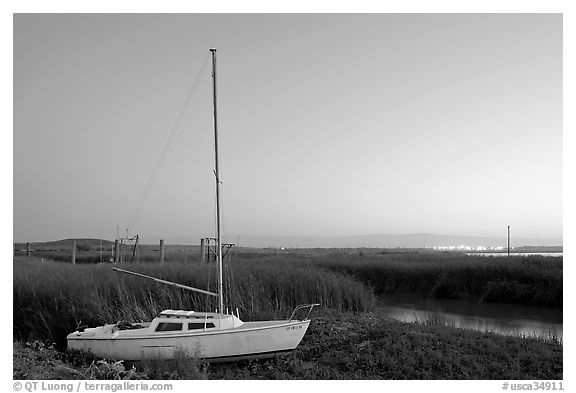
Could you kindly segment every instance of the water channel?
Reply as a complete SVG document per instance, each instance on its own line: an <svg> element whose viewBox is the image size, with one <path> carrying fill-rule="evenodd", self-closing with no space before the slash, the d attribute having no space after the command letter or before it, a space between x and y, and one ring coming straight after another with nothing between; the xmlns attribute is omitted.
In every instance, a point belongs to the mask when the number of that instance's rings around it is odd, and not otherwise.
<svg viewBox="0 0 576 393"><path fill-rule="evenodd" d="M563 316L561 308L546 308L529 306L494 303L479 304L460 300L442 299L426 299L411 295L387 295L379 298L375 311L379 314L398 320L406 322L423 321L435 319L455 327L520 336L535 336L545 338L553 337L563 339Z"/></svg>

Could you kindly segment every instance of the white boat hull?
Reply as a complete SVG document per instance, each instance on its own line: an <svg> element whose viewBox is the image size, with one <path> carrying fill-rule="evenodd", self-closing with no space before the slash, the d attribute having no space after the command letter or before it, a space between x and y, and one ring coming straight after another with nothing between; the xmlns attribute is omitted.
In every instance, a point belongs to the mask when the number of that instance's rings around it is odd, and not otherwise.
<svg viewBox="0 0 576 393"><path fill-rule="evenodd" d="M257 356L259 357L292 350L300 343L309 325L310 320L245 322L239 327L213 331L187 332L167 332L152 336L148 334L141 334L137 331L124 335L121 330L107 334L96 334L90 337L78 332L71 333L67 338L68 342L68 349L82 350L103 358L121 360L172 359L180 353L188 356L212 360L234 360L239 358Z"/></svg>

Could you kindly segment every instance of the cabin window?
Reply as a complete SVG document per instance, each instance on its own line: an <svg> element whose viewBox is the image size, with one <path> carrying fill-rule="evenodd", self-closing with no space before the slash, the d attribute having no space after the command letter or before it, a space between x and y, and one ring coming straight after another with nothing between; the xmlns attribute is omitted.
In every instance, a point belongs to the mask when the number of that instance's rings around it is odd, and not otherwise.
<svg viewBox="0 0 576 393"><path fill-rule="evenodd" d="M214 323L205 323L207 324L201 323L189 323L188 326L188 330L200 329L204 329L204 326L206 326L206 328L213 328L215 327Z"/></svg>
<svg viewBox="0 0 576 393"><path fill-rule="evenodd" d="M182 323L172 323L162 322L157 325L155 332L166 331L181 331L183 326L182 327Z"/></svg>

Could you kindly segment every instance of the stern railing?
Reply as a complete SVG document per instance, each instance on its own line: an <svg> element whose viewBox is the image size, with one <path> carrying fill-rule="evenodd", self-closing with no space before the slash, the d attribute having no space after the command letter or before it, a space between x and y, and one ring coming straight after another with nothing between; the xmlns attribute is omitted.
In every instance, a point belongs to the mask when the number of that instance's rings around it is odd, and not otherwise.
<svg viewBox="0 0 576 393"><path fill-rule="evenodd" d="M303 320L307 320L314 306L318 306L321 304L317 303L313 303L315 304L305 304L299 305L295 308L290 317L289 322L291 322L294 318L297 312L300 310L308 308L308 313L307 313L305 318L301 319Z"/></svg>

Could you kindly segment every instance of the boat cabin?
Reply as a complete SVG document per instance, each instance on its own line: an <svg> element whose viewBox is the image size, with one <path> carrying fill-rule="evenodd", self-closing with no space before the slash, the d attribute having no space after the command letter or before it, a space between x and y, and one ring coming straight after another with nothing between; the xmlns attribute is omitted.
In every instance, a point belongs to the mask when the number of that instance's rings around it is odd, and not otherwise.
<svg viewBox="0 0 576 393"><path fill-rule="evenodd" d="M221 330L239 328L244 323L234 315L226 315L215 313L180 310L164 310L150 323L150 330L154 332L178 332L216 330Z"/></svg>

